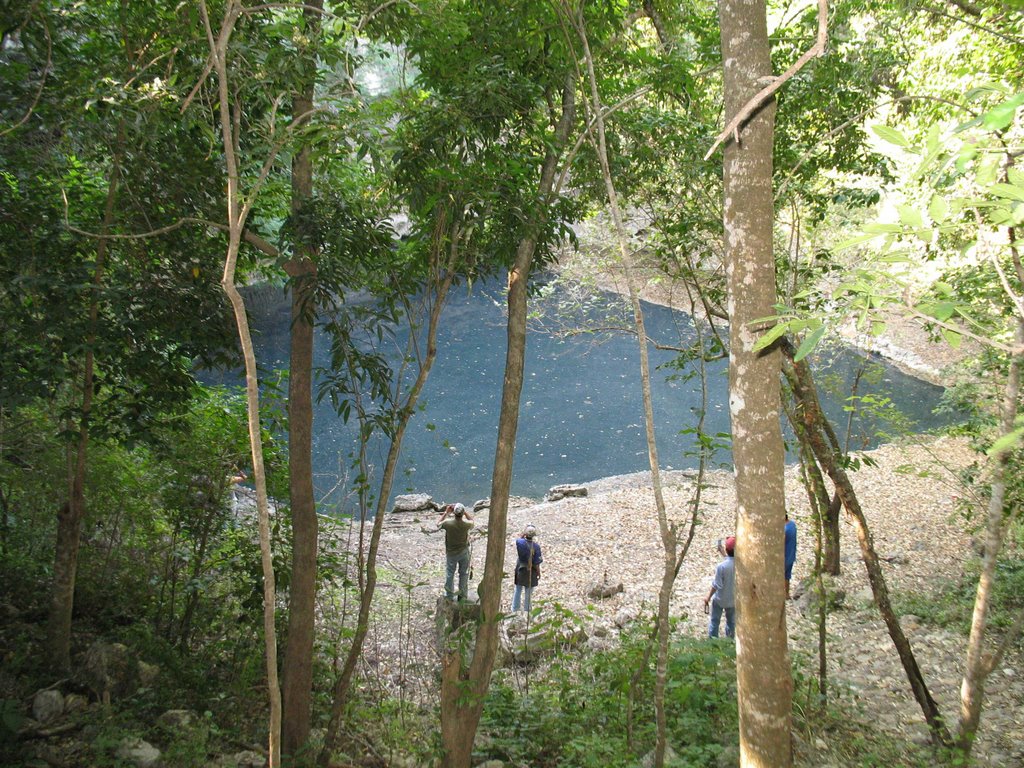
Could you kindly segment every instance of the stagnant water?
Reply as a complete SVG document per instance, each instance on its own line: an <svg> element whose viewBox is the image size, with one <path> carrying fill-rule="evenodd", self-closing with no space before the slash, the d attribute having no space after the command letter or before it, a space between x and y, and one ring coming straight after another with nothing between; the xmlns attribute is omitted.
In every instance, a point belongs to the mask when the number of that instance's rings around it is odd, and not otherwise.
<svg viewBox="0 0 1024 768"><path fill-rule="evenodd" d="M647 469L637 344L633 335L611 332L565 334L551 329L564 321L551 300L533 304L545 310L531 322L512 488L512 494L539 497L554 484L580 482ZM404 442L403 458L393 493L426 492L436 500L469 502L489 496L505 355L505 316L501 282L456 291L444 312L437 359L423 395L424 409L415 415ZM678 469L696 466L693 436L682 433L696 424L701 402L699 376L686 380L683 371L665 368L677 353L651 349L653 401L662 467ZM326 400L316 407L314 418L314 468L318 495L329 512L332 506L348 507L344 494L355 443L353 425L346 425ZM889 398L919 431L943 425L950 418L932 414L943 390L873 360L874 380L861 379L858 394ZM263 291L252 304L258 363L265 369L287 368L289 309L283 293ZM644 304L646 323L651 339L673 346L682 346L695 335L688 315L658 305ZM709 363L705 433L729 433L726 360ZM814 363L821 382L831 381L845 394L866 358L848 349L822 354ZM593 327L612 325L618 298L606 295L586 310L571 313L572 326ZM876 432L888 426L877 419L857 416L852 427L852 447L876 446L882 440ZM826 409L845 435L844 395L832 394L821 386ZM327 337L317 332L316 365L325 367L330 360ZM374 443L370 456L378 471L384 464L386 444ZM715 453L715 466L729 466L731 458L727 448Z"/></svg>

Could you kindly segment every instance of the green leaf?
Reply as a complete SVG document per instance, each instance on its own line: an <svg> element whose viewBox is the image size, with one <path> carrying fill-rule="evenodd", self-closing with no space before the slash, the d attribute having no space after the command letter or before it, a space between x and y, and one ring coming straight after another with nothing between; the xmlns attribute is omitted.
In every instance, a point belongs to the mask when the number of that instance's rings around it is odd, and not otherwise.
<svg viewBox="0 0 1024 768"><path fill-rule="evenodd" d="M803 339L794 358L797 363L814 350L822 338L826 329L824 325L810 333Z"/></svg>
<svg viewBox="0 0 1024 768"><path fill-rule="evenodd" d="M903 232L904 228L897 224L870 223L863 226L864 232L877 233L891 233L898 234Z"/></svg>
<svg viewBox="0 0 1024 768"><path fill-rule="evenodd" d="M999 158L991 155L984 158L979 165L976 176L977 183L983 186L989 186L995 182L998 174L998 170Z"/></svg>
<svg viewBox="0 0 1024 768"><path fill-rule="evenodd" d="M965 144L960 148L956 162L956 168L961 173L965 172L969 164L977 157L978 153L977 148L971 144Z"/></svg>
<svg viewBox="0 0 1024 768"><path fill-rule="evenodd" d="M989 130L996 131L1004 130L1012 124L1018 107L1024 103L1024 92L1016 95L989 111L982 115L982 121L984 126Z"/></svg>
<svg viewBox="0 0 1024 768"><path fill-rule="evenodd" d="M903 135L902 133L895 129L883 124L877 124L870 127L882 139L887 142L903 148L910 148L911 144Z"/></svg>
<svg viewBox="0 0 1024 768"><path fill-rule="evenodd" d="M949 213L949 205L945 198L937 194L933 196L928 208L929 214L933 222L940 224L946 219Z"/></svg>
<svg viewBox="0 0 1024 768"><path fill-rule="evenodd" d="M765 334L761 336L755 344L752 351L757 352L766 348L784 335L789 328L789 323L781 323L768 330Z"/></svg>
<svg viewBox="0 0 1024 768"><path fill-rule="evenodd" d="M920 211L910 206L904 205L896 205L901 221L908 226L916 229L920 229L924 227L923 217Z"/></svg>
<svg viewBox="0 0 1024 768"><path fill-rule="evenodd" d="M999 197L1011 199L1024 202L1024 188L1012 184L1002 183L997 183L990 186L993 193Z"/></svg>
<svg viewBox="0 0 1024 768"><path fill-rule="evenodd" d="M962 335L950 329L943 328L941 331L942 336L953 349L958 349L962 342Z"/></svg>
<svg viewBox="0 0 1024 768"><path fill-rule="evenodd" d="M931 155L937 154L940 149L939 134L939 123L935 122L929 130L926 141L926 149L928 154Z"/></svg>
<svg viewBox="0 0 1024 768"><path fill-rule="evenodd" d="M870 334L875 337L879 336L883 334L887 326L886 322L881 320L874 320L871 325Z"/></svg>

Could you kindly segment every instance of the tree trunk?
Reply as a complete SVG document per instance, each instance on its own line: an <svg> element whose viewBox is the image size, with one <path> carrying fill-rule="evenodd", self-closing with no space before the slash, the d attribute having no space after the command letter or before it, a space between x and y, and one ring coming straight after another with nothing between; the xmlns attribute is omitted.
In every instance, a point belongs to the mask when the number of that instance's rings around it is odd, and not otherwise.
<svg viewBox="0 0 1024 768"><path fill-rule="evenodd" d="M82 522L85 516L85 483L90 424L95 384L95 360L94 349L98 332L100 293L105 276L109 246L109 241L105 236L113 225L115 206L120 176L120 164L124 141L124 126L120 123L117 130L117 149L113 158L99 239L96 246L96 255L89 301L87 336L85 341L82 377L81 408L78 416L77 439L74 451L69 451L67 469L68 499L58 512L53 582L47 637L50 664L56 673L70 670L71 630Z"/></svg>
<svg viewBox="0 0 1024 768"><path fill-rule="evenodd" d="M582 10L575 20L584 55L591 94L591 109L597 129L597 153L605 185L619 249L620 261L625 274L632 307L640 361L640 379L644 417L646 442L660 536L663 547L663 572L659 595L656 633L657 647L654 699L656 718L656 740L654 754L654 768L663 768L667 744L667 713L665 707L665 695L667 680L670 600L676 573L676 531L668 522L660 473L650 381L648 345L643 313L631 264L631 259L616 188L611 173L603 115L604 107L597 84L595 69L583 17Z"/></svg>
<svg viewBox="0 0 1024 768"><path fill-rule="evenodd" d="M985 531L985 539L981 572L978 582L966 657L965 671L962 679L957 744L966 756L970 754L980 721L987 677L999 662L999 656L985 653L985 637L999 554L1002 546L1006 519L1005 501L1007 485L1006 474L1010 456L1015 446L1006 446L992 457L994 465ZM1015 430L1018 408L1022 357L1015 356L1011 359L1002 405L1000 437L1005 437ZM1018 318L1015 336L1016 346L1024 346L1024 319Z"/></svg>
<svg viewBox="0 0 1024 768"><path fill-rule="evenodd" d="M775 107L774 98L761 106L726 145L724 160L724 230L730 325L730 403L737 500L736 590L737 621L737 671L741 766L784 768L792 764L791 729L792 680L787 640L784 573L784 457L780 420L780 354L776 346L760 353L752 351L762 329L753 322L773 314L777 296L773 243L772 161ZM724 75L725 120L727 125L772 74L764 2L720 1L721 38Z"/></svg>
<svg viewBox="0 0 1024 768"><path fill-rule="evenodd" d="M312 385L315 309L313 300L316 276L315 254L300 222L292 256L286 266L291 286L290 350L288 395L289 499L292 522L292 557L287 638L282 670L282 754L286 764L294 763L309 738L312 700L312 678L315 631L318 537L318 526L312 476L312 434L313 420ZM292 158L291 192L292 215L300 217L313 197L313 172L310 148L304 141ZM303 123L312 112L317 60L315 48L303 46L297 52L299 66L305 74L300 90L292 96L292 119ZM304 39L313 40L318 36L323 0L305 0L304 16L306 27Z"/></svg>
<svg viewBox="0 0 1024 768"><path fill-rule="evenodd" d="M235 284L238 253L244 234L245 224L262 180L255 182L246 202L242 203L238 150L241 127L240 105L232 102L227 63L229 43L242 8L238 0L228 0L220 28L215 34L210 20L205 0L200 0L200 12L207 36L213 68L217 78L219 126L221 132L226 170L226 204L228 239L221 285L231 304L245 363L248 430L256 495L263 580L263 624L269 710L268 739L268 768L279 768L281 759L281 694L278 672L275 614L276 593L266 480L259 409L259 393L256 360L243 299Z"/></svg>
<svg viewBox="0 0 1024 768"><path fill-rule="evenodd" d="M845 508L855 523L861 551L876 605L897 651L914 694L936 742L948 746L950 742L949 734L938 708L928 689L909 643L892 608L888 590L867 522L848 476L836 459L838 451L832 441L826 437L825 417L820 408L807 360L793 361L794 349L787 342L784 346L789 362L784 369L799 405L798 410L805 427L798 435L805 435L814 456L833 482Z"/></svg>
<svg viewBox="0 0 1024 768"><path fill-rule="evenodd" d="M437 286L428 321L426 352L416 379L405 401L397 410L400 415L395 434L391 442L382 477L365 566L365 582L360 574L361 590L356 628L341 672L334 684L332 710L318 764L325 767L330 763L331 754L338 746L342 722L347 710L351 685L369 627L370 611L377 581L376 564L380 538L405 433L435 360L437 352L436 340L442 311L454 277L455 256L457 246L453 245L451 256L447 269L437 270L436 274L444 274Z"/></svg>
<svg viewBox="0 0 1024 768"><path fill-rule="evenodd" d="M530 232L521 240L508 280L507 350L492 485L484 575L481 582L481 616L471 663L464 667L464 652L457 641L442 651L441 724L444 768L470 768L473 745L496 654L507 527L507 514L525 358L528 277L536 248L536 235ZM546 201L554 185L555 172L575 114L574 83L569 75L562 94L561 115L543 164L538 189L538 199Z"/></svg>

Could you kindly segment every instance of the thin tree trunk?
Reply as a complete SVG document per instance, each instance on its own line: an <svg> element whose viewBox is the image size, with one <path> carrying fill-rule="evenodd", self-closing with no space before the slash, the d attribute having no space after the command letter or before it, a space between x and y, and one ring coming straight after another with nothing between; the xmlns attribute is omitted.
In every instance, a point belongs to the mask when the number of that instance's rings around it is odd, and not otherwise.
<svg viewBox="0 0 1024 768"><path fill-rule="evenodd" d="M893 610L886 583L867 522L848 476L837 460L838 450L826 437L825 418L820 408L807 360L793 362L793 347L787 343L783 345L790 363L784 367L786 376L799 403L799 414L806 428L804 432L816 459L830 477L845 507L855 523L862 556L876 604L899 656L915 697L936 742L943 745L950 745L950 736L937 705L929 691L910 645Z"/></svg>
<svg viewBox="0 0 1024 768"><path fill-rule="evenodd" d="M453 244L451 258L436 289L434 302L429 315L426 354L422 362L416 379L399 411L400 416L384 467L365 565L365 583L362 579L363 568L360 569L361 592L356 628L343 666L333 688L331 717L328 724L324 745L318 760L320 767L329 765L332 753L339 745L342 722L347 711L352 682L369 627L370 611L377 581L376 564L380 538L405 433L435 360L437 352L436 342L441 313L454 277L455 256L457 245Z"/></svg>
<svg viewBox="0 0 1024 768"><path fill-rule="evenodd" d="M313 298L317 273L313 249L299 223L292 257L285 266L291 285L290 353L288 398L289 500L292 522L292 563L289 593L288 631L282 671L282 752L286 762L295 763L309 738L312 702L312 678L315 631L318 537L318 526L312 476L312 433L313 423L312 382L315 310ZM310 146L304 141L292 159L292 215L300 218L313 196L313 172ZM302 45L297 52L299 66L305 74L303 83L293 97L292 119L303 120L312 113L317 61L315 50ZM323 0L304 0L305 40L315 40L319 33Z"/></svg>
<svg viewBox="0 0 1024 768"><path fill-rule="evenodd" d="M978 582L967 649L965 670L961 685L960 710L957 738L957 745L965 756L970 754L980 721L987 678L998 662L998 656L991 656L985 653L985 638L999 555L1003 542L1005 527L1005 503L1007 484L1006 474L1010 457L1015 446L1008 446L997 452L993 459L993 472L986 524L982 567ZM1015 430L1020 392L1022 356L1014 356L1011 360L1003 397L1000 436L1005 437ZM1017 318L1015 341L1018 347L1024 344L1024 319Z"/></svg>
<svg viewBox="0 0 1024 768"><path fill-rule="evenodd" d="M787 639L784 573L784 453L780 422L780 353L775 346L759 353L752 350L763 329L755 321L773 314L777 298L773 240L774 209L772 188L775 103L773 98L759 107L726 145L724 155L724 233L730 324L730 403L737 502L736 589L737 625L737 672L741 766L783 768L792 765L791 712L793 687ZM721 0L719 7L724 78L725 122L729 125L772 74L764 1Z"/></svg>
<svg viewBox="0 0 1024 768"><path fill-rule="evenodd" d="M472 660L467 669L464 665L464 652L457 644L442 650L441 723L444 768L470 768L473 745L496 654L507 527L507 514L525 357L528 278L537 244L536 235L530 232L521 240L508 279L507 350L492 485L484 575L481 584L481 613ZM546 201L554 185L555 172L575 115L575 92L572 77L568 76L563 90L561 114L543 164L538 189L538 199Z"/></svg>
<svg viewBox="0 0 1024 768"><path fill-rule="evenodd" d="M791 408L787 407L786 411L788 419L798 437L802 480L812 510L815 535L814 570L815 588L819 601L817 622L818 640L818 689L822 705L827 702L827 602L823 578L823 560L825 516L832 505L820 470L805 434L801 434L806 428Z"/></svg>
<svg viewBox="0 0 1024 768"><path fill-rule="evenodd" d="M657 629L657 649L654 699L656 718L656 741L654 755L654 768L663 768L667 743L667 714L665 708L665 695L667 676L670 600L676 572L676 529L668 523L661 480L651 392L647 334L632 267L618 196L611 173L603 115L604 107L598 88L593 60L581 8L574 20L584 54L591 96L591 105L597 131L597 152L618 243L620 259L625 275L632 307L640 362L640 377L647 449L660 536L663 546L663 572L659 595Z"/></svg>
<svg viewBox="0 0 1024 768"><path fill-rule="evenodd" d="M221 285L231 304L245 361L248 428L257 506L263 580L263 623L269 707L268 748L268 768L279 768L281 761L281 693L278 675L275 615L276 590L272 551L268 500L259 409L259 393L256 362L244 301L235 284L237 260L247 218L262 179L250 191L248 202L243 204L240 193L239 148L241 125L240 105L235 104L233 111L227 66L228 44L243 7L237 0L228 0L219 32L215 36L209 17L205 0L200 0L200 10L207 36L214 71L217 79L219 120L227 175L226 207L228 230L228 242Z"/></svg>
<svg viewBox="0 0 1024 768"><path fill-rule="evenodd" d="M86 512L84 488L95 384L95 346L98 333L100 294L105 277L110 240L101 236L96 244L96 255L90 294L82 376L81 407L78 418L76 446L68 461L68 499L59 509L55 550L53 584L47 636L50 663L55 671L65 672L70 669L71 630L82 523ZM100 234L105 236L112 227L120 178L120 166L124 142L123 124L119 124L117 131L117 148L112 162Z"/></svg>

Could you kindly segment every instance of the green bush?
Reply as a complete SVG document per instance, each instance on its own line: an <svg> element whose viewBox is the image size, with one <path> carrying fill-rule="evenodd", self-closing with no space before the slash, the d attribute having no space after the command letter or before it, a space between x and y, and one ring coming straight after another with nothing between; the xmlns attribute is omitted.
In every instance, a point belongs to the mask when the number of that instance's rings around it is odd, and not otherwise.
<svg viewBox="0 0 1024 768"><path fill-rule="evenodd" d="M651 627L643 627L624 635L620 646L611 650L584 654L562 653L544 674L530 683L528 693L505 679L494 682L485 705L482 724L488 746L481 758L495 758L539 768L559 766L578 768L628 768L654 747L654 655L646 653ZM736 740L735 660L733 643L681 637L671 644L666 701L668 716L669 743L683 766L716 766L720 754Z"/></svg>

